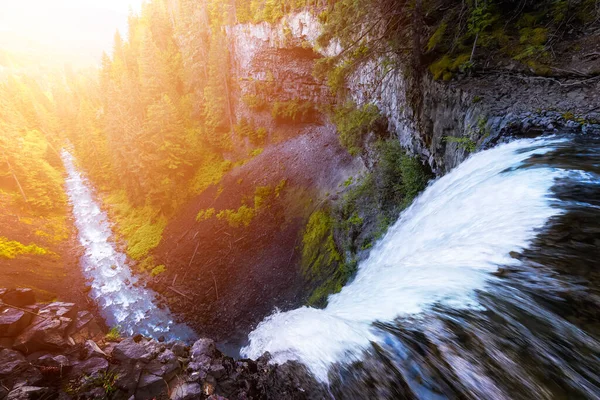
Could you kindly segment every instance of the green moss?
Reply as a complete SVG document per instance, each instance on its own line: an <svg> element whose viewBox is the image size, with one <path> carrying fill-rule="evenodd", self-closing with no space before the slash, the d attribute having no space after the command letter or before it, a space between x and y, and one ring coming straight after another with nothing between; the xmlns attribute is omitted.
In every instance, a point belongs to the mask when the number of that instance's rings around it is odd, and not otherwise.
<svg viewBox="0 0 600 400"><path fill-rule="evenodd" d="M252 157L256 157L260 155L265 150L262 148L257 148L255 149L254 149L249 152L249 156Z"/></svg>
<svg viewBox="0 0 600 400"><path fill-rule="evenodd" d="M13 259L20 255L42 255L51 254L50 251L34 244L25 245L17 241L11 241L4 237L0 237L0 258Z"/></svg>
<svg viewBox="0 0 600 400"><path fill-rule="evenodd" d="M469 53L459 54L456 58L446 54L436 61L431 64L429 68L435 80L443 79L445 81L450 80L455 72L464 72L473 67L469 60L471 58Z"/></svg>
<svg viewBox="0 0 600 400"><path fill-rule="evenodd" d="M254 218L255 214L254 209L249 207L245 205L243 205L236 210L231 210L229 209L221 211L216 215L217 219L226 220L228 224L232 227L237 228L242 227L248 227Z"/></svg>
<svg viewBox="0 0 600 400"><path fill-rule="evenodd" d="M455 143L457 144L459 148L464 149L470 153L475 152L476 148L476 144L471 138L467 137L458 137L446 136L443 140L449 143Z"/></svg>
<svg viewBox="0 0 600 400"><path fill-rule="evenodd" d="M215 215L215 210L214 208L210 208L208 209L204 209L199 211L196 217L196 221L200 222L211 218Z"/></svg>
<svg viewBox="0 0 600 400"><path fill-rule="evenodd" d="M165 265L158 265L151 270L151 276L155 277L167 271Z"/></svg>
<svg viewBox="0 0 600 400"><path fill-rule="evenodd" d="M443 22L437 28L429 39L426 47L427 51L431 51L437 47L441 42L444 37L445 34L448 26L447 23Z"/></svg>

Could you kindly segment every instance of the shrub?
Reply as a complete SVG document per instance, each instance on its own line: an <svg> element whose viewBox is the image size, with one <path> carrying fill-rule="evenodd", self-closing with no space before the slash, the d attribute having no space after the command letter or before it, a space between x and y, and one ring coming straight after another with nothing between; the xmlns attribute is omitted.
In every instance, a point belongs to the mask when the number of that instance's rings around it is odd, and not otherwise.
<svg viewBox="0 0 600 400"><path fill-rule="evenodd" d="M295 100L283 102L275 102L273 105L271 114L273 119L277 122L282 123L303 123L314 122L316 119L317 112L313 103L307 101Z"/></svg>
<svg viewBox="0 0 600 400"><path fill-rule="evenodd" d="M347 102L342 106L335 109L332 119L337 128L341 144L348 150L351 155L356 155L359 153L366 135L377 128L382 121L379 110L374 104L367 104L359 108L352 102Z"/></svg>
<svg viewBox="0 0 600 400"><path fill-rule="evenodd" d="M262 98L262 97L254 95L243 95L242 100L248 107L249 108L254 111L263 111L266 109L267 105L267 101Z"/></svg>

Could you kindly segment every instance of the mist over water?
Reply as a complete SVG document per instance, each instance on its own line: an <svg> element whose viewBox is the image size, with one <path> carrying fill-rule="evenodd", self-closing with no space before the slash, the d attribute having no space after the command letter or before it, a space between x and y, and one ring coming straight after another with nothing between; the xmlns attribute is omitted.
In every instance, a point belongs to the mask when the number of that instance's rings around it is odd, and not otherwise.
<svg viewBox="0 0 600 400"><path fill-rule="evenodd" d="M561 183L575 186L599 184L597 171L582 171L553 155L559 149L571 149L570 138L547 137L538 139L523 139L475 154L451 172L431 184L402 215L373 249L368 259L360 264L355 279L330 298L326 309L301 308L268 316L249 336L249 345L241 350L244 356L256 358L268 350L277 364L293 359L304 363L322 382L331 381L333 365L339 373L354 361L365 357L384 362L388 371L418 398L452 397L460 393L481 398L511 398L507 394L519 387L525 397L552 398L557 389L544 382L558 368L563 374L564 386L571 386L574 393L598 394L597 356L598 343L575 326L537 304L532 294L537 292L556 297L555 290L565 290L569 283L556 280L553 273L533 263L525 265L515 254L525 252L551 220L564 217L572 203L559 198L554 188ZM540 362L530 369L545 368L545 379L527 369L520 356ZM517 284L507 283L498 272L509 270L519 274ZM368 368L357 363L343 379L350 381ZM520 353L510 349L512 340L525 341L527 350ZM580 208L587 209L592 205L578 200ZM371 342L378 343L378 350L373 352ZM571 365L578 356L580 365ZM600 165L597 151L595 165Z"/></svg>
<svg viewBox="0 0 600 400"><path fill-rule="evenodd" d="M96 303L107 324L112 327L117 326L126 334L139 333L149 337L164 336L168 339L176 339L191 340L194 336L192 330L183 325L175 323L169 311L156 307L156 293L140 285L128 266L127 256L117 250L114 244L110 240L112 232L107 215L99 206L89 183L76 168L73 157L68 151L62 150L62 159L68 174L66 181L66 191L73 209L73 214L78 232L79 241L86 251L79 261L85 277L91 281L91 297Z"/></svg>

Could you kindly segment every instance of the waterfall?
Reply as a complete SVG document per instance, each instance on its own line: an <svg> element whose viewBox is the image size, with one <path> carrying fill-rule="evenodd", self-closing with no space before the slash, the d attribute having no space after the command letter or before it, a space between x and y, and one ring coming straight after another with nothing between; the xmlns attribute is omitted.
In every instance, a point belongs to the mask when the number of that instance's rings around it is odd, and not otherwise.
<svg viewBox="0 0 600 400"><path fill-rule="evenodd" d="M139 283L129 268L127 256L116 249L115 244L110 241L112 233L108 218L95 199L90 183L76 168L73 157L68 151L62 150L62 157L68 176L66 180L66 191L72 207L79 240L85 252L79 261L85 277L91 281L91 297L97 305L108 326L117 326L125 334L139 333L149 337L164 336L169 339L177 339L190 340L195 336L189 327L175 323L169 311L156 307L156 294Z"/></svg>
<svg viewBox="0 0 600 400"><path fill-rule="evenodd" d="M450 390L478 398L510 398L511 388L522 386L525 399L529 389L536 398L552 398L552 392L537 374L520 369L520 356L509 353L499 334L501 329L514 330L505 334L510 338L518 331L519 340L528 340L527 351L534 353L529 361L539 357L541 364L559 365L565 376L559 378L574 388L574 393L597 393L598 376L588 368L598 364L598 343L573 325L539 305L535 296L557 296L557 290L579 289L566 278L558 284L554 273L538 263L527 263L515 255L525 253L550 222L565 216L571 202L562 201L555 188L561 185L598 184L598 151L592 167L579 169L566 163L557 152L574 153L571 138L554 136L535 139L522 139L475 154L445 176L433 182L400 217L359 266L355 278L338 293L330 296L324 310L307 307L271 314L249 335L249 344L241 350L244 357L257 358L267 350L276 364L294 360L303 363L324 383L333 379L332 366L338 371L350 368L354 361L366 359L379 360L383 357L397 370L415 397L426 398L447 397ZM556 347L553 340L571 340L573 354L565 355L565 346ZM354 364L354 375L344 375L347 381L371 364ZM418 330L423 348L416 350L411 338ZM579 206L589 210L590 204L578 199ZM515 271L510 280L503 276L503 271ZM458 341L462 337L472 338L468 345ZM438 379L423 372L437 370ZM539 318L538 326L526 326ZM425 343L438 350L430 353Z"/></svg>

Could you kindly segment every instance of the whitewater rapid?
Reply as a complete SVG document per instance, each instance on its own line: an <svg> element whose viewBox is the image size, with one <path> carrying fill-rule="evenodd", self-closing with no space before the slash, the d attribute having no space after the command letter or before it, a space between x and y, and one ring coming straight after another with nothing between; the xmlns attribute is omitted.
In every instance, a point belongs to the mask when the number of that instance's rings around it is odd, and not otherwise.
<svg viewBox="0 0 600 400"><path fill-rule="evenodd" d="M80 244L86 250L79 261L85 277L91 282L90 297L95 301L108 326L117 327L125 334L142 334L148 337L189 340L195 336L192 330L183 325L175 323L169 311L156 307L156 294L139 283L129 268L127 256L118 250L110 239L112 232L107 215L96 202L90 183L76 168L73 157L67 150L63 150L61 155L68 175L65 186L68 197L73 209L73 214Z"/></svg>
<svg viewBox="0 0 600 400"><path fill-rule="evenodd" d="M539 166L523 166L525 161L549 152L565 139L544 138L518 140L474 155L448 174L432 183L400 217L373 249L368 259L360 264L355 278L338 293L329 297L328 306L324 309L305 307L286 312L278 312L266 318L249 336L249 344L240 351L244 357L255 358L268 351L277 364L293 359L302 362L322 381L326 381L329 368L335 363L358 359L371 342L382 342L386 336L373 326L374 321L387 322L409 317L416 318L437 305L458 310L484 310L475 293L491 290L497 278L492 274L500 267L515 266L521 263L509 254L526 248L550 219L564 212L559 206L550 189L558 179L570 173L558 168Z"/></svg>

